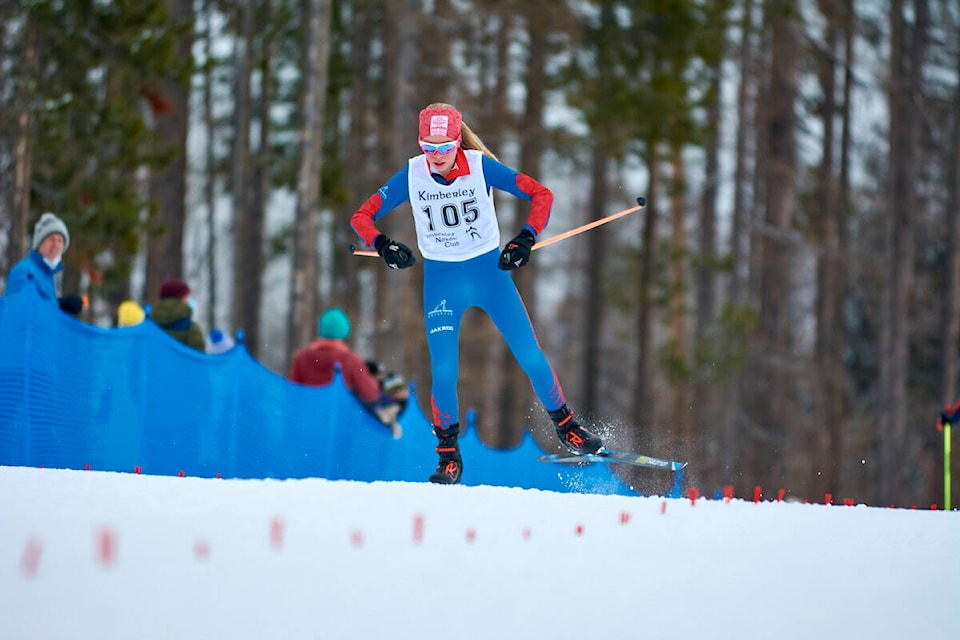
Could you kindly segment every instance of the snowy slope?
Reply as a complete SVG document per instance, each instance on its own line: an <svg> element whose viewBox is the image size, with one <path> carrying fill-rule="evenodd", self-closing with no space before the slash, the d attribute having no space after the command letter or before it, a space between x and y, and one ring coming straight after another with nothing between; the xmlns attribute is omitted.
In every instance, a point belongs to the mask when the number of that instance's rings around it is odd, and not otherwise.
<svg viewBox="0 0 960 640"><path fill-rule="evenodd" d="M212 638L250 639L431 638L920 638L932 640L960 637L955 609L960 586L960 513L776 503L733 502L568 494L497 487L435 486L424 483L383 482L222 480L0 467L0 639Z"/></svg>

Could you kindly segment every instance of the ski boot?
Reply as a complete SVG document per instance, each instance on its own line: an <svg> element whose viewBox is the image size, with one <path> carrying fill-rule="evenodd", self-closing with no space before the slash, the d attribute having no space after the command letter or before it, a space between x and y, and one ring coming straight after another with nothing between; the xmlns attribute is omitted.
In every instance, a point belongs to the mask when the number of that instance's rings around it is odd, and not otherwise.
<svg viewBox="0 0 960 640"><path fill-rule="evenodd" d="M550 419L554 422L557 434L564 446L573 453L579 455L586 455L595 453L602 448L602 439L598 436L579 425L573 416L573 412L565 405L549 413Z"/></svg>
<svg viewBox="0 0 960 640"><path fill-rule="evenodd" d="M433 430L438 440L436 451L439 455L439 462L436 470L429 478L430 482L440 484L460 484L462 472L462 461L458 442L459 424L455 423L445 430L435 426Z"/></svg>

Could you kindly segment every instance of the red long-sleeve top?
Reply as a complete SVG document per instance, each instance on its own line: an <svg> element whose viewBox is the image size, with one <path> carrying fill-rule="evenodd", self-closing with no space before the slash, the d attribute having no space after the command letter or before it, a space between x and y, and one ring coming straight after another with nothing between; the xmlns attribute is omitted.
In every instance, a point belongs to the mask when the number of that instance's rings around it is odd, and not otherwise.
<svg viewBox="0 0 960 640"><path fill-rule="evenodd" d="M340 364L342 374L346 386L364 402L373 402L379 398L379 383L367 368L364 360L350 349L343 340L321 339L315 340L309 345L301 349L295 354L288 377L291 381L310 386L327 386L333 381L336 364Z"/></svg>

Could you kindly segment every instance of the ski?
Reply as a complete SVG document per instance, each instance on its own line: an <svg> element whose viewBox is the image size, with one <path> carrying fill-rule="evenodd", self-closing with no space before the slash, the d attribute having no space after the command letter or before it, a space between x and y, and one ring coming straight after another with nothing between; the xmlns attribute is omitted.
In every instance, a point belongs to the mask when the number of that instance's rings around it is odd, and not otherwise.
<svg viewBox="0 0 960 640"><path fill-rule="evenodd" d="M539 461L553 462L565 464L577 464L603 462L608 463L615 463L673 471L680 471L686 466L686 462L673 461L629 452L602 449L595 454L579 455L571 453L551 454L545 454L538 457Z"/></svg>

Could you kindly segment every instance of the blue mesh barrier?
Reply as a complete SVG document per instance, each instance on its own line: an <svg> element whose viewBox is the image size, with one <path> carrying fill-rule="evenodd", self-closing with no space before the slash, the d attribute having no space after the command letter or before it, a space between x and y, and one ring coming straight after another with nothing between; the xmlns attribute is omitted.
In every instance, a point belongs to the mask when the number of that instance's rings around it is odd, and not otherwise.
<svg viewBox="0 0 960 640"><path fill-rule="evenodd" d="M425 481L436 465L436 440L414 392L400 420L404 436L398 440L347 391L339 374L331 385L319 388L295 385L260 365L241 344L221 355L202 354L173 340L149 319L134 327L103 329L74 319L44 300L29 286L17 294L0 298L0 465L10 465L131 472L138 468L146 474L236 478L322 478L355 480ZM499 451L485 446L470 428L461 437L465 469L464 483L592 493L635 495L606 465L571 466L540 463L535 459L543 452L528 433L517 448Z"/></svg>

